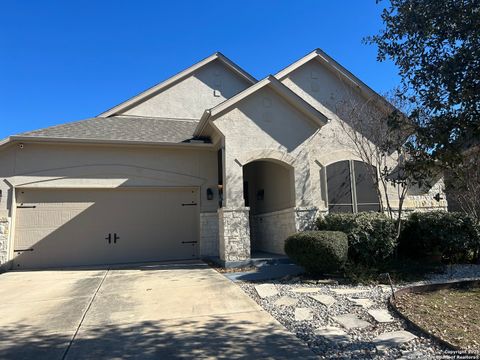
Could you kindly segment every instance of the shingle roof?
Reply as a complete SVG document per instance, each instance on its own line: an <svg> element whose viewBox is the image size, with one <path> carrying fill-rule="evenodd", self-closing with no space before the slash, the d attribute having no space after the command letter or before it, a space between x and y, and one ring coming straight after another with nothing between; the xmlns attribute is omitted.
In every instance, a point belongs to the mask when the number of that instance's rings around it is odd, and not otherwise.
<svg viewBox="0 0 480 360"><path fill-rule="evenodd" d="M16 136L21 137L88 140L103 141L117 141L136 142L159 143L181 143L192 138L195 129L199 121L194 120L171 119L159 118L122 116L116 116L107 118L97 117L70 123L63 124L42 129L26 132Z"/></svg>

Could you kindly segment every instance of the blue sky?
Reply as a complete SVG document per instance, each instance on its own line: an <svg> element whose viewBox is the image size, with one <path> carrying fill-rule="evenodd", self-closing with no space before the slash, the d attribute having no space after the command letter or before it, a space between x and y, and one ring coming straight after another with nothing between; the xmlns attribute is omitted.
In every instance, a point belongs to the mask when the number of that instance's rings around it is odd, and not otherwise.
<svg viewBox="0 0 480 360"><path fill-rule="evenodd" d="M377 63L375 47L362 44L362 37L376 33L381 27L380 13L386 1L377 5L374 0L296 0L196 1L174 0L170 1L122 0L57 0L4 0L0 4L0 138L25 131L94 116L178 72L218 50L259 79L276 72L318 47L322 49L378 92L382 93L395 87L399 80L396 69L392 63Z"/></svg>

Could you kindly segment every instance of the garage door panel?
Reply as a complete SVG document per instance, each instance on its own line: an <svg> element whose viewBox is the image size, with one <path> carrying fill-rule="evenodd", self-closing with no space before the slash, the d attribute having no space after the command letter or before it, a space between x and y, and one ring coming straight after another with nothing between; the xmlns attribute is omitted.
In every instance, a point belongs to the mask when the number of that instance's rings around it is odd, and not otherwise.
<svg viewBox="0 0 480 360"><path fill-rule="evenodd" d="M199 215L197 206L182 206L182 204L196 204L198 194L196 189L103 190L27 190L20 193L17 198L17 210L15 232L15 250L31 250L17 252L14 261L16 267L21 268L66 266L89 265L195 258L197 247L198 228ZM106 239L110 233L111 242ZM114 242L114 234L119 238Z"/></svg>

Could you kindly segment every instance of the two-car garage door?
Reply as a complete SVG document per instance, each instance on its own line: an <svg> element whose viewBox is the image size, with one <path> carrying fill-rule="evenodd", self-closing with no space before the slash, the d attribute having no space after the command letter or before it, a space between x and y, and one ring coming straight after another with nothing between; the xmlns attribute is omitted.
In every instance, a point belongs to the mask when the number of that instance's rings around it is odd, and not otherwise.
<svg viewBox="0 0 480 360"><path fill-rule="evenodd" d="M68 189L19 189L17 193L17 202L14 239L14 268L55 267L93 265L197 258L197 242L199 233L197 197L198 193L196 189L178 188L173 189L159 188L149 189L98 190Z"/></svg>

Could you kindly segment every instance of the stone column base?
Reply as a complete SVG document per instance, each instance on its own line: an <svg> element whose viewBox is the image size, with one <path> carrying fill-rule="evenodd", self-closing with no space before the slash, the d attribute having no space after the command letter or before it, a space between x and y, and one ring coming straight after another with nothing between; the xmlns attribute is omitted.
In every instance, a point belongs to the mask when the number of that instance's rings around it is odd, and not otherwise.
<svg viewBox="0 0 480 360"><path fill-rule="evenodd" d="M219 254L221 262L225 267L232 267L248 263L250 260L250 237L249 214L249 207L243 207L241 208L222 208L218 210L219 224Z"/></svg>
<svg viewBox="0 0 480 360"><path fill-rule="evenodd" d="M7 218L0 217L0 268L2 264L6 264L8 257L8 240L9 226L9 222Z"/></svg>
<svg viewBox="0 0 480 360"><path fill-rule="evenodd" d="M204 212L200 214L200 257L204 258L213 257L219 257L219 220L217 212Z"/></svg>

